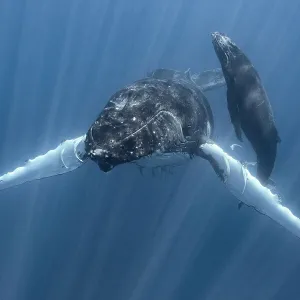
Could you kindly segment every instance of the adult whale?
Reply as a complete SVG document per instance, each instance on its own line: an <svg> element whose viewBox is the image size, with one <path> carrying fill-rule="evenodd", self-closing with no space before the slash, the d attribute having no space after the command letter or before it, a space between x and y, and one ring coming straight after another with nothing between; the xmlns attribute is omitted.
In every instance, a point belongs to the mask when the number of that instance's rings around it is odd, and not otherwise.
<svg viewBox="0 0 300 300"><path fill-rule="evenodd" d="M276 158L277 150L277 145L280 140L275 124L272 109L268 97L258 73L248 58L243 52L229 37L217 32L212 33L212 42L217 56L220 62L226 82L227 88L227 103L231 121L234 127L237 138L242 142L242 130L250 142L257 156L257 176L262 184L266 184L273 170Z"/></svg>
<svg viewBox="0 0 300 300"><path fill-rule="evenodd" d="M195 78L201 78L196 84L187 78L187 72L183 72L163 69L150 73L149 77L125 87L111 97L104 109L87 133L76 138L63 141L60 145L44 154L32 159L27 160L25 164L0 176L0 190L5 189L31 181L67 173L79 168L90 158L98 164L103 171L107 171L119 164L126 163L131 163L147 167L161 167L167 165L181 164L198 152L211 162L216 171L220 171L211 159L195 146L203 140L210 137L214 127L211 109L202 91L216 88L224 84L220 69L197 74ZM162 126L166 132L166 136L173 134L173 144L166 138L163 142L153 138L160 133L162 129L158 127L157 133L152 131L153 137L149 136L149 125L158 126L165 122ZM137 148L129 147L133 137L144 143ZM167 81L166 72L160 70L166 70L173 75ZM113 150L111 154L104 154L105 149ZM97 141L97 137L101 138L106 135L106 140ZM157 112L156 117L150 115L153 111ZM162 106L166 109L171 109L171 111L162 110ZM176 130L178 139L175 144ZM145 131L144 140L140 139ZM188 117L183 116L186 111ZM149 123L146 127L145 120ZM191 111L195 105L195 111ZM193 119L187 119L193 115ZM120 153L116 154L119 148ZM129 106L133 107L129 111Z"/></svg>
<svg viewBox="0 0 300 300"><path fill-rule="evenodd" d="M110 99L99 116L88 130L85 142L85 151L89 158L98 164L99 168L104 172L108 172L118 165L126 163L134 163L140 166L169 166L178 165L195 156L200 156L210 162L219 176L222 177L223 173L217 166L212 157L203 153L199 147L211 138L214 127L213 115L209 104L205 96L197 86L184 80L162 80L154 78L145 78L125 87L114 94Z"/></svg>

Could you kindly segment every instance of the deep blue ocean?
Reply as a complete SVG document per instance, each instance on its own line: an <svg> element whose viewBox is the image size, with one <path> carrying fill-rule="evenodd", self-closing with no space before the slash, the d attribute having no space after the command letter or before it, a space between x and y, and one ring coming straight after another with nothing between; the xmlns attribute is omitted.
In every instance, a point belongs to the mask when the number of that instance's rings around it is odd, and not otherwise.
<svg viewBox="0 0 300 300"><path fill-rule="evenodd" d="M173 174L145 172L143 177L137 168L131 165L122 165L106 175L92 162L69 174L32 182L0 192L0 299L7 300L266 300L300 300L300 240L273 221L249 208L237 209L238 201L226 189L206 162L199 161L176 169ZM284 197L284 204L300 217L300 87L299 83L300 63L300 2L296 0L225 0L98 0L0 0L0 174L10 171L26 161L57 146L62 140L84 134L101 111L111 95L124 86L145 76L147 72L159 67L199 72L220 66L213 49L210 33L217 30L226 33L243 49L259 72L270 99L281 139L275 169L272 175ZM206 94L214 113L216 126L214 139L225 148L236 141L227 109L225 87ZM254 157L251 148L245 146L245 156Z"/></svg>

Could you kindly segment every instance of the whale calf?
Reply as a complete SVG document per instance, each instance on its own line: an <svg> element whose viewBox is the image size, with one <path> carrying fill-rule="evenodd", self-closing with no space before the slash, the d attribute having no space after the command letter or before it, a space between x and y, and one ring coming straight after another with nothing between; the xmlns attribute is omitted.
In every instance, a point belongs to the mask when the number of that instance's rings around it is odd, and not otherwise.
<svg viewBox="0 0 300 300"><path fill-rule="evenodd" d="M261 183L266 184L273 170L277 153L277 144L281 141L275 124L272 108L266 92L260 77L257 71L254 67L249 59L239 47L227 36L218 32L212 33L212 41L215 52L220 62L226 82L227 88L227 104L230 116L237 138L242 142L242 131L252 145L257 157L257 176Z"/></svg>

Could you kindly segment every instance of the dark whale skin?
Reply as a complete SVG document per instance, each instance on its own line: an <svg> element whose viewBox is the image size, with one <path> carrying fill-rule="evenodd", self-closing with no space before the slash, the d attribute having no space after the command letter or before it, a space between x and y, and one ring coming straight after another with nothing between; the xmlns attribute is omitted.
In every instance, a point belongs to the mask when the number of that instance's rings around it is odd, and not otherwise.
<svg viewBox="0 0 300 300"><path fill-rule="evenodd" d="M154 154L173 153L177 152L189 154L190 156L199 155L199 146L212 136L214 125L213 115L209 103L201 91L196 86L180 80L161 80L153 78L145 78L123 88L115 93L110 99L98 117L88 130L85 142L85 150L90 159L97 163L102 171L107 172L118 165L135 161L145 157L150 157Z"/></svg>
<svg viewBox="0 0 300 300"><path fill-rule="evenodd" d="M252 145L257 157L257 176L262 184L266 184L273 170L277 154L277 145L280 141L273 114L272 108L266 92L259 75L249 59L237 45L227 36L217 32L212 34L212 40L214 48L221 65L226 82L227 88L227 103L230 116L237 138L242 142L242 131Z"/></svg>

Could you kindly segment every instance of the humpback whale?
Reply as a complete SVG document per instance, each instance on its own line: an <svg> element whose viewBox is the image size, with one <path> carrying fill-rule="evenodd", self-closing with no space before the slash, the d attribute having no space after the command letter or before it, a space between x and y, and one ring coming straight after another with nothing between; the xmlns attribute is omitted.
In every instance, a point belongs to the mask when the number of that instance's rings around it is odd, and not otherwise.
<svg viewBox="0 0 300 300"><path fill-rule="evenodd" d="M237 138L242 142L242 131L252 145L257 157L257 176L263 185L267 183L274 167L277 151L277 145L280 140L275 123L272 109L266 92L260 77L257 71L254 67L249 59L244 53L229 37L218 32L212 33L212 41L215 52L220 62L226 82L227 88L227 104L230 116Z"/></svg>
<svg viewBox="0 0 300 300"><path fill-rule="evenodd" d="M164 80L153 78L144 78L118 91L111 97L101 113L89 129L86 136L85 145L86 153L91 160L97 163L101 171L108 172L120 164L131 163L150 165L154 160L158 161L158 165L178 165L195 156L200 156L206 159L211 163L218 175L222 178L224 172L219 172L218 167L214 162L213 158L204 154L199 147L211 138L214 128L214 119L209 103L200 89L195 85L180 79Z"/></svg>
<svg viewBox="0 0 300 300"><path fill-rule="evenodd" d="M192 157L194 151L206 157L207 155L196 149L196 144L202 142L199 140L211 137L214 125L211 109L202 91L220 86L220 70L205 71L203 75L199 74L195 77L201 78L201 82L197 81L198 85L187 79L186 72L175 71L171 70L172 74L177 73L177 79L172 75L168 82L158 80L167 78L160 71L151 73L149 77L144 79L145 88L141 82L133 84L133 88L124 88L115 94L108 103L100 116L101 122L106 119L106 126L102 126L100 133L97 119L89 130L88 135L84 134L73 139L67 139L54 149L27 161L24 165L17 168L0 176L0 190L5 189L31 181L68 173L80 167L92 158L101 166L102 170L107 171L118 164L127 162L146 167L157 167L182 164ZM155 140L144 141L145 151L139 153L136 148L126 154L126 150L130 150L130 141L135 138L141 137L148 127L138 128L143 122L142 118L149 118L145 121L151 126L166 122L165 129L169 135L178 129L177 142L175 143L176 138L173 134L173 143L167 140L165 148ZM174 117L174 113L161 110L160 104L164 105L173 103L173 111L182 108L191 111L194 103L203 114L199 117L196 113L196 119L192 119L199 125L202 121L201 127L196 129L191 126L191 120L184 118L178 121L178 116ZM116 138L115 147L125 147L120 151L118 160L116 152L118 148L113 149L112 153L105 163L100 158L103 154L95 142L95 134L108 136L109 129L111 132L112 140L106 140L107 144L102 150L112 145L112 141ZM174 103L171 92L182 94L184 99L190 95L191 99L180 101L178 97ZM146 114L150 113L149 108L156 109L158 113L153 120ZM133 104L135 115L130 112L126 104ZM181 121L185 121L184 130L180 131ZM170 98L164 101L161 91ZM140 95L134 90L134 86L139 87ZM159 127L157 132L153 136L163 133ZM139 97L144 94L145 98L139 102ZM192 100L186 109L183 105ZM126 139L120 143L122 134ZM122 131L132 128L131 137L129 131ZM145 105L145 100L149 101L150 105ZM213 165L213 159L207 158ZM113 126L108 126L111 119ZM155 87L155 81L160 84ZM152 93L151 99L147 98ZM139 109L134 105L139 104ZM88 156L86 150L90 152ZM218 170L217 165L214 170ZM93 147L95 151L91 151Z"/></svg>

